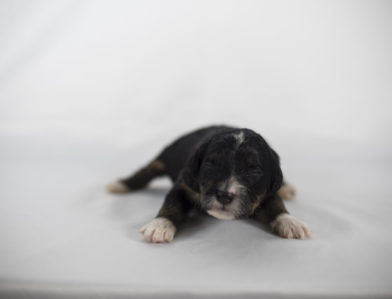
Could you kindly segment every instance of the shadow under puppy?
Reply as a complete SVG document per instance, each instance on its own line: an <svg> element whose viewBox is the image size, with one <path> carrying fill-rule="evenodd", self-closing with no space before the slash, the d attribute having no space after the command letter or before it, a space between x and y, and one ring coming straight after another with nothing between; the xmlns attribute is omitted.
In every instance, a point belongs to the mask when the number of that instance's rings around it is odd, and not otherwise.
<svg viewBox="0 0 392 299"><path fill-rule="evenodd" d="M284 205L282 198L289 199L294 195L294 188L284 183L278 155L260 135L249 129L242 129L223 126L212 126L197 130L181 137L165 148L157 158L128 178L116 181L108 185L108 191L114 193L123 193L144 188L152 179L164 175L168 175L174 184L167 195L161 208L154 220L142 227L141 232L148 241L156 243L172 241L176 231L191 209L195 207L218 219L230 220L240 218L253 218L271 226L274 232L284 238L295 238L302 239L310 237L310 230L306 225L289 214Z"/></svg>

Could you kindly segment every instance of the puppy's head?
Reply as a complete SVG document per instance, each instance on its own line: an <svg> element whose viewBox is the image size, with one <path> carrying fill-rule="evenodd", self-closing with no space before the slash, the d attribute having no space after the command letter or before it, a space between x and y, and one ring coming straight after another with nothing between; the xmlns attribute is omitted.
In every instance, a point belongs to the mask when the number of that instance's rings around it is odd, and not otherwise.
<svg viewBox="0 0 392 299"><path fill-rule="evenodd" d="M190 171L200 193L200 205L203 210L216 218L228 220L250 216L265 196L276 193L282 184L282 173L280 168L278 155L272 150L261 136L249 129L235 129L222 133L218 133L201 145L190 160Z"/></svg>

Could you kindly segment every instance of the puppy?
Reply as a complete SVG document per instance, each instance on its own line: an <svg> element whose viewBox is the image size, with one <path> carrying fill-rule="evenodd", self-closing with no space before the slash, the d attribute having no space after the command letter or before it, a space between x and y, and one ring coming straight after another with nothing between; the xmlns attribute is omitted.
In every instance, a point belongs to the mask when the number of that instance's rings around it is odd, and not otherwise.
<svg viewBox="0 0 392 299"><path fill-rule="evenodd" d="M269 225L276 234L284 238L293 238L302 239L310 237L310 230L306 225L289 214L281 198L288 199L294 195L294 188L284 183L278 155L260 135L249 129L242 129L224 126L213 126L197 130L181 137L168 146L150 163L129 177L114 182L108 185L108 191L114 193L124 193L144 188L152 179L161 176L168 175L174 183L155 219L141 228L141 232L148 241L155 243L168 242L172 241L177 230L186 217L188 212L195 207L218 219L229 220L241 218L251 218Z"/></svg>

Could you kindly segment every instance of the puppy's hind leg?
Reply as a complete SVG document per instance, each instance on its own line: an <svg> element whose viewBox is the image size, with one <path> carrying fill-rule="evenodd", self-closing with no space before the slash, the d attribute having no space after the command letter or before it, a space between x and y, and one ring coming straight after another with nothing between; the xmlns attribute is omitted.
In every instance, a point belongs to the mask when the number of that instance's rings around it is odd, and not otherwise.
<svg viewBox="0 0 392 299"><path fill-rule="evenodd" d="M118 180L111 183L107 186L107 190L111 193L125 193L136 190L142 189L147 186L148 183L153 179L157 177L165 174L165 167L164 163L158 160L154 160L146 166L142 168L132 175L127 178Z"/></svg>

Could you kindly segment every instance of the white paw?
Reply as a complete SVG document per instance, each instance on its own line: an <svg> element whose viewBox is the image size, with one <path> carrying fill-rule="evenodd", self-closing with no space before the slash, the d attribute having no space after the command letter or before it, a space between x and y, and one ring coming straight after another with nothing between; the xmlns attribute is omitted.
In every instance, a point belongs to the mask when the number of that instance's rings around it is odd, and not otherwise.
<svg viewBox="0 0 392 299"><path fill-rule="evenodd" d="M140 229L140 231L144 236L145 239L150 242L155 243L171 242L173 239L176 232L176 228L172 222L168 219L163 217L158 217L153 220L148 224L147 224Z"/></svg>
<svg viewBox="0 0 392 299"><path fill-rule="evenodd" d="M130 189L124 184L118 181L114 181L106 186L107 191L111 193L126 193L130 191Z"/></svg>
<svg viewBox="0 0 392 299"><path fill-rule="evenodd" d="M284 238L293 239L291 238L302 239L309 238L311 235L311 230L307 227L308 226L294 217L286 213L285 213L278 216L275 220L271 222L271 226L275 233Z"/></svg>
<svg viewBox="0 0 392 299"><path fill-rule="evenodd" d="M296 190L294 186L288 184L284 184L278 191L278 194L281 198L286 200L290 200L294 198L296 194Z"/></svg>

